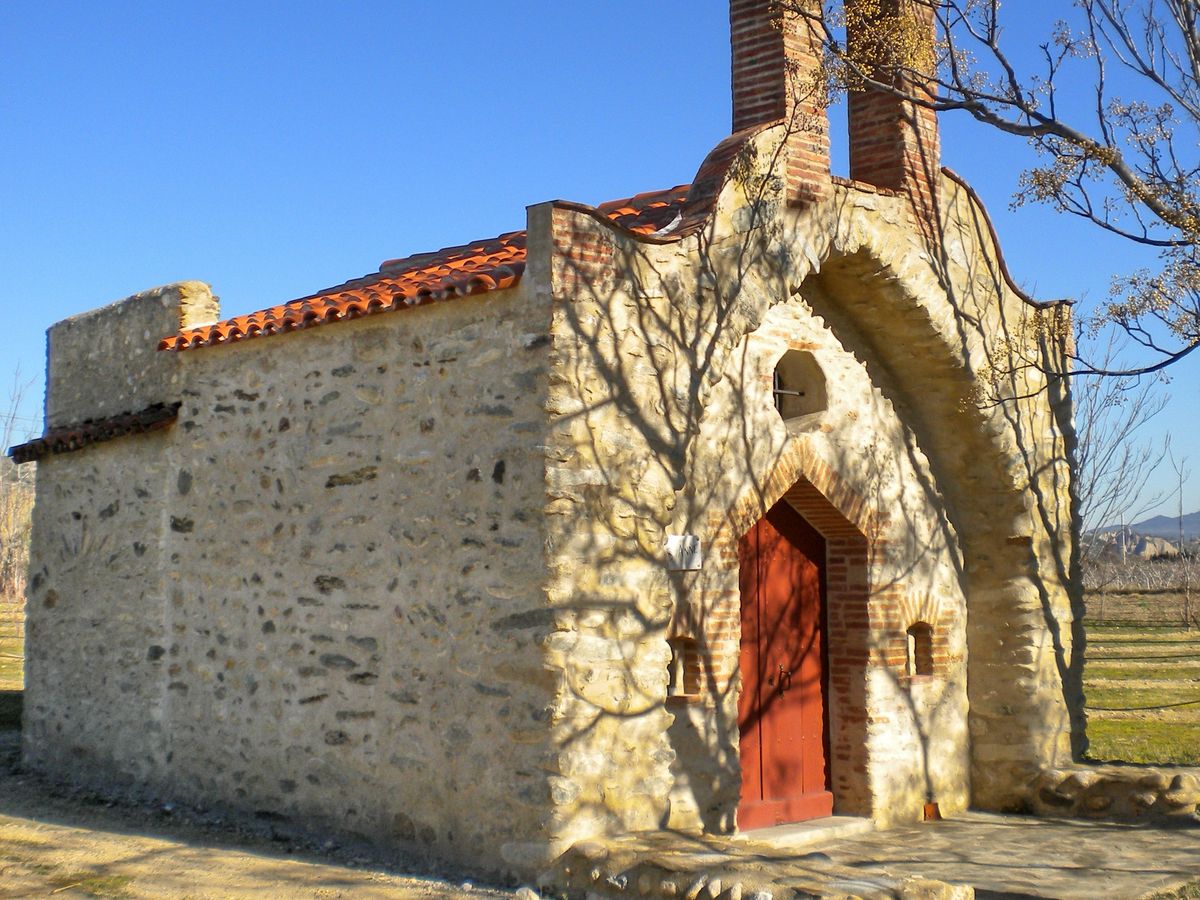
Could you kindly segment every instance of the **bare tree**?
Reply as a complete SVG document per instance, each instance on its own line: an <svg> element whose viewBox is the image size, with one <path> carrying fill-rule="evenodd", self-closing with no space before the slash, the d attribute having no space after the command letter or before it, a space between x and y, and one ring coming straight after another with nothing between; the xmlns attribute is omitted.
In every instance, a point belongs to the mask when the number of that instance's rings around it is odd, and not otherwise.
<svg viewBox="0 0 1200 900"><path fill-rule="evenodd" d="M1078 0L1060 3L1062 18L1046 34L1032 65L1006 41L1005 23L1023 10L996 0L847 0L824 9L805 0L787 0L800 15L821 19L830 81L835 88L884 90L938 111L964 111L986 126L1028 141L1043 162L1020 174L1015 204L1042 202L1157 253L1157 266L1113 275L1111 294L1091 322L1093 329L1116 325L1144 352L1122 374L1157 371L1183 358L1200 345L1200 141L1200 0ZM916 10L936 20L938 39L911 14ZM1113 372L1096 360L1080 360L1082 372Z"/></svg>
<svg viewBox="0 0 1200 900"><path fill-rule="evenodd" d="M33 473L30 466L18 467L6 456L0 454L0 627L0 637L10 636L9 631L21 632L20 625L22 621L33 499ZM28 431L20 414L22 396L28 386L17 372L14 376L7 403L0 415L0 450L26 438Z"/></svg>
<svg viewBox="0 0 1200 900"><path fill-rule="evenodd" d="M1180 593L1181 606L1169 616L1179 615L1189 628L1196 620L1191 597L1195 563L1195 551L1189 548L1183 528L1183 489L1191 474L1186 458L1176 458L1168 436L1156 441L1144 438L1145 427L1165 408L1166 397L1154 388L1157 377L1084 374L1074 380L1076 428L1078 437L1076 482L1080 514L1084 527L1080 542L1084 588L1099 595L1098 617L1104 619L1105 592L1126 590ZM1179 516L1178 555L1170 559L1125 556L1131 533L1126 527L1174 495ZM1175 486L1166 491L1146 492L1147 483L1165 461L1175 474ZM1111 366L1117 357L1111 344L1096 354L1105 366ZM1119 534L1103 526L1120 525Z"/></svg>
<svg viewBox="0 0 1200 900"><path fill-rule="evenodd" d="M1098 529L1115 523L1123 526L1147 512L1164 499L1159 495L1146 495L1147 483L1169 451L1169 439L1148 442L1143 436L1145 426L1163 411L1168 398L1156 389L1158 379L1154 376L1109 376L1083 373L1074 380L1074 402L1078 446L1076 452L1079 515L1084 527L1080 548L1084 566L1094 565L1107 539ZM1117 362L1119 345L1110 339L1095 355L1105 368L1113 368Z"/></svg>
<svg viewBox="0 0 1200 900"><path fill-rule="evenodd" d="M1173 453L1168 453L1170 464L1177 478L1178 504L1179 550L1181 566L1183 601L1183 617L1185 626L1190 629L1196 623L1192 608L1192 594L1193 568L1195 564L1195 552L1188 547L1185 540L1183 498L1184 486L1191 473L1188 467L1186 457L1176 458Z"/></svg>

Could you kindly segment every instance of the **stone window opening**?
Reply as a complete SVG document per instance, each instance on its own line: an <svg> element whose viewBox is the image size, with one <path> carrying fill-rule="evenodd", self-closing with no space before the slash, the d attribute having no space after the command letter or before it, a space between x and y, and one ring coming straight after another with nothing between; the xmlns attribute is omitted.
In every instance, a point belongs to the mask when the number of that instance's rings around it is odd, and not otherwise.
<svg viewBox="0 0 1200 900"><path fill-rule="evenodd" d="M906 674L910 677L932 677L934 673L933 660L933 628L927 623L919 622L914 624L907 629L907 647Z"/></svg>
<svg viewBox="0 0 1200 900"><path fill-rule="evenodd" d="M668 699L684 701L697 699L701 694L702 674L702 666L699 642L694 638L679 636L668 639L668 644L671 650L667 695Z"/></svg>
<svg viewBox="0 0 1200 900"><path fill-rule="evenodd" d="M775 406L781 417L788 424L802 424L813 421L813 417L827 409L826 379L823 372L812 353L806 351L788 350L777 363L773 374L772 393Z"/></svg>

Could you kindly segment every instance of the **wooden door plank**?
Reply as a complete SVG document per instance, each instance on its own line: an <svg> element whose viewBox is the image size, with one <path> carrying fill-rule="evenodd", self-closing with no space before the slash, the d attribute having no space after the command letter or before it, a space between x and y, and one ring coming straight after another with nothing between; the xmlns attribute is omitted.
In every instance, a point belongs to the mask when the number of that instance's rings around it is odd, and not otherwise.
<svg viewBox="0 0 1200 900"><path fill-rule="evenodd" d="M794 509L781 501L749 531L740 544L743 636L741 650L743 690L739 703L739 723L742 727L743 785L737 820L741 828L753 828L829 815L832 811L827 758L823 629L823 590L824 540Z"/></svg>

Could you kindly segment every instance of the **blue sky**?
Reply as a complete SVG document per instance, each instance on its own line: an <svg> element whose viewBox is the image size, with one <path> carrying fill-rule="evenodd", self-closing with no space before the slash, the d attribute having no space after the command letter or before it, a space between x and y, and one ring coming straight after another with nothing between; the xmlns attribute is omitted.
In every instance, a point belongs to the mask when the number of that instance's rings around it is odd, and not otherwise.
<svg viewBox="0 0 1200 900"><path fill-rule="evenodd" d="M316 2L98 3L8 0L0 6L0 234L0 385L18 368L32 382L20 411L23 424L39 428L45 329L59 319L155 285L192 278L210 282L229 316L269 306L374 270L382 260L524 227L524 206L557 197L591 203L688 182L705 154L729 131L728 22L725 0L485 3ZM1131 249L1085 225L1037 209L1007 209L1026 150L955 116L943 116L943 162L970 180L989 208L1015 279L1039 298L1103 298L1110 273L1137 261ZM1189 360L1172 371L1171 404L1153 431L1194 416L1200 361ZM1010 7L1021 18L1014 42L1031 46L1042 4L1021 0ZM1200 435L1177 428L1173 440L1200 471ZM1200 509L1200 476L1185 492L1185 509ZM835 135L835 172L845 174L843 142Z"/></svg>

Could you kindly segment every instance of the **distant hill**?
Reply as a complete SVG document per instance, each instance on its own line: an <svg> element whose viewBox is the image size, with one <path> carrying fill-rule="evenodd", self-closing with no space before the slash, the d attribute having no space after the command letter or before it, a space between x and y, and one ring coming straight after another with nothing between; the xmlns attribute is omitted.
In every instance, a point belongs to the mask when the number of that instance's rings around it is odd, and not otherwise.
<svg viewBox="0 0 1200 900"><path fill-rule="evenodd" d="M1141 535L1160 537L1177 541L1179 537L1180 518L1159 515L1128 526L1129 530ZM1200 511L1183 515L1182 519L1184 540L1194 540L1200 537Z"/></svg>

